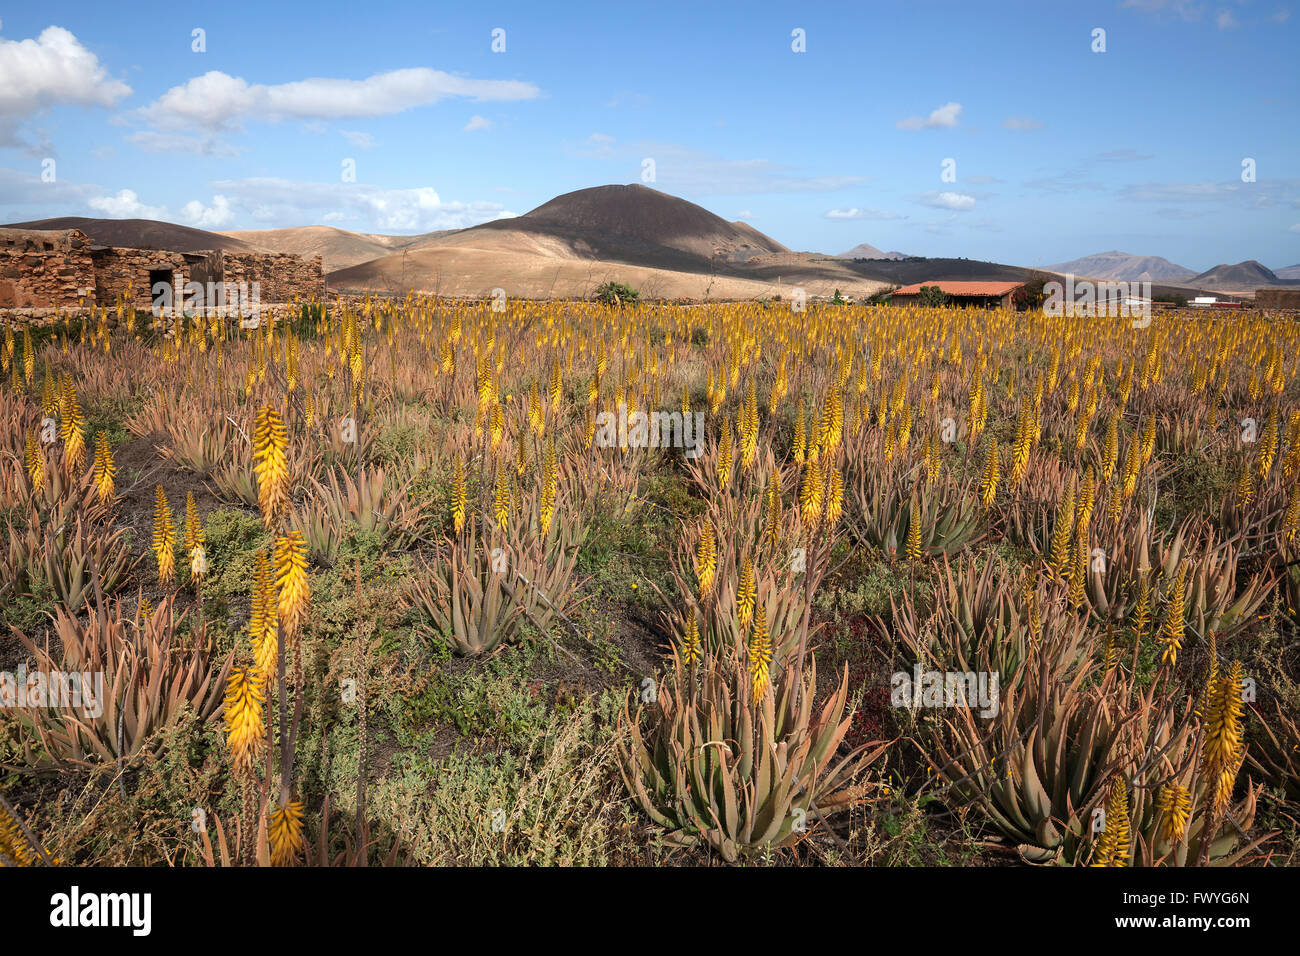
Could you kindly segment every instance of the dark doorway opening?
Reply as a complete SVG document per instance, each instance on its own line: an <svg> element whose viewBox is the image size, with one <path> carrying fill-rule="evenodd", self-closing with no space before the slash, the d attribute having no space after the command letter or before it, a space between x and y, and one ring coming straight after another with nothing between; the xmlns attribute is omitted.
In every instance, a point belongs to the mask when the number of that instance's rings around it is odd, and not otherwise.
<svg viewBox="0 0 1300 956"><path fill-rule="evenodd" d="M173 304L172 299L173 271L169 269L151 269L148 273L148 277L151 301L155 312L162 308L170 308ZM166 286L165 290L158 289L159 284Z"/></svg>

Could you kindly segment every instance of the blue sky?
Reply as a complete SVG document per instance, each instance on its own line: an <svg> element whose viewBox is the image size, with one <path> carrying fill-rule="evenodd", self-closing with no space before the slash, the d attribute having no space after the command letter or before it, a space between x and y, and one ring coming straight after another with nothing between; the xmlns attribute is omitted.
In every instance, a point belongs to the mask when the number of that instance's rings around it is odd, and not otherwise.
<svg viewBox="0 0 1300 956"><path fill-rule="evenodd" d="M654 187L699 203L729 220L741 218L792 248L837 253L864 241L886 250L1046 265L1109 249L1160 256L1197 270L1254 257L1273 269L1300 262L1300 12L1287 0L1133 0L978 4L965 2L547 4L311 3L0 4L0 222L71 215L163 218L220 231L327 223L356 231L414 233L522 213L566 190L641 180L653 159ZM1243 161L1254 160L1254 182L1243 181ZM1105 52L1094 52L1096 29L1104 30ZM504 30L504 51L492 50L497 28Z"/></svg>

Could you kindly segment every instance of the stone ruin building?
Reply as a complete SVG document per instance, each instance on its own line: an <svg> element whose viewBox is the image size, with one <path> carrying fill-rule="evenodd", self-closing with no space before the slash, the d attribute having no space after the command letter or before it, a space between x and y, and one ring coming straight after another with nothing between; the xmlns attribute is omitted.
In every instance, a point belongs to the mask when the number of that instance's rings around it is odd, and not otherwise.
<svg viewBox="0 0 1300 956"><path fill-rule="evenodd" d="M233 252L220 250L185 252L96 245L79 229L51 231L0 228L0 309L35 318L58 309L66 313L79 307L115 307L119 302L148 310L154 305L153 290L162 281L188 301L194 294L184 292L187 284L258 284L258 297L263 305L324 298L325 286L322 257L306 259L296 255Z"/></svg>

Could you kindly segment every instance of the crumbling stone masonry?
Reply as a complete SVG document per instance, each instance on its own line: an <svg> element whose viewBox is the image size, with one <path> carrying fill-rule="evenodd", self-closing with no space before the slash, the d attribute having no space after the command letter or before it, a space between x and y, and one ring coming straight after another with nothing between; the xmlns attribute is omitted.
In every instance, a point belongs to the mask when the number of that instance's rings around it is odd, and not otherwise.
<svg viewBox="0 0 1300 956"><path fill-rule="evenodd" d="M323 260L320 254L307 259L291 254L258 254L219 252L221 275L227 283L259 283L261 302L290 302L296 297L304 301L324 296L325 286Z"/></svg>
<svg viewBox="0 0 1300 956"><path fill-rule="evenodd" d="M143 309L149 308L152 302L152 284L160 279L173 286L189 281L187 256L183 254L141 249L109 247L95 247L92 251L96 300L99 305L114 306L120 297L123 303Z"/></svg>
<svg viewBox="0 0 1300 956"><path fill-rule="evenodd" d="M78 230L54 231L0 229L0 307L12 316L37 317L45 310L71 311L79 307L112 307L120 301L144 310L152 307L155 285L163 281L174 290L174 304L193 301L185 288L188 283L245 285L249 296L257 282L257 300L266 305L324 298L325 290L323 262L319 255L308 259L289 254L232 253L219 250L186 252L93 245L86 235Z"/></svg>
<svg viewBox="0 0 1300 956"><path fill-rule="evenodd" d="M78 230L58 231L0 229L0 309L69 307L77 305L80 299L92 305L95 295L95 280L90 239Z"/></svg>

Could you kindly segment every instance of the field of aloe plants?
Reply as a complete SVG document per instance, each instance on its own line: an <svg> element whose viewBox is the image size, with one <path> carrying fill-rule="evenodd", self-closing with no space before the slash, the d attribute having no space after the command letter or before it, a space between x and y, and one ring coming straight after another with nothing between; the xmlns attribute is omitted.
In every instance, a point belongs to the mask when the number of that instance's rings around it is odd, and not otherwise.
<svg viewBox="0 0 1300 956"><path fill-rule="evenodd" d="M3 332L0 449L0 767L0 864L229 866L459 864L1270 866L1296 864L1300 793L1300 323L1285 315L1166 312L1151 321L939 308L818 305L798 314L778 303L682 305L448 301L414 297L297 303L250 320L156 317L124 307ZM79 699L54 693L66 674L81 675Z"/></svg>

